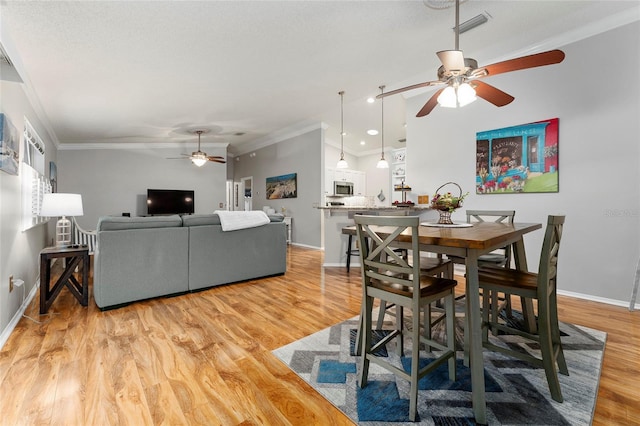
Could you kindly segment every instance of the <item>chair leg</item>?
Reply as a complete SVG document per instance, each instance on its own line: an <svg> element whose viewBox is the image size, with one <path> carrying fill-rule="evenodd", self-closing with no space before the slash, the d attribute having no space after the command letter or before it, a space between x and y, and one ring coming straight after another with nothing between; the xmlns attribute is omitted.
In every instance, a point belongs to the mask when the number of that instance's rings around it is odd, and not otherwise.
<svg viewBox="0 0 640 426"><path fill-rule="evenodd" d="M549 306L545 306L547 303L540 303L538 314L538 331L541 354L547 380L552 399L558 402L563 402L562 394L558 378L558 371L556 367L556 358L554 353L554 349L552 341L552 333L550 327L551 319L549 310Z"/></svg>
<svg viewBox="0 0 640 426"><path fill-rule="evenodd" d="M551 338L553 346L554 354L557 352L556 358L559 372L564 375L569 375L567 364L564 356L559 329L559 323L557 309L557 295L554 293L551 298L550 303L550 316Z"/></svg>
<svg viewBox="0 0 640 426"><path fill-rule="evenodd" d="M491 294L490 295L491 302L490 306L491 314L490 322L495 322L496 323L499 321L500 309L499 292L495 291L491 291L487 293ZM498 330L492 326L491 331L493 335L497 335Z"/></svg>
<svg viewBox="0 0 640 426"><path fill-rule="evenodd" d="M348 242L346 256L346 269L348 273L350 270L351 251L352 249L352 236L350 233L348 237Z"/></svg>
<svg viewBox="0 0 640 426"><path fill-rule="evenodd" d="M508 318L513 318L512 308L511 299L511 295L507 293L504 294L505 302L505 308L506 314Z"/></svg>
<svg viewBox="0 0 640 426"><path fill-rule="evenodd" d="M483 289L482 302L483 302L482 306L482 339L483 343L488 342L488 332L491 325L490 321L495 320L495 318L491 318L489 312L491 308L490 305L490 295L492 292L487 289Z"/></svg>
<svg viewBox="0 0 640 426"><path fill-rule="evenodd" d="M449 378L452 382L456 380L456 357L455 355L456 351L455 344L455 296L452 289L450 296L445 297L446 332L447 340L447 347L453 351L453 356L449 358L448 362L449 372Z"/></svg>
<svg viewBox="0 0 640 426"><path fill-rule="evenodd" d="M361 359L360 382L360 387L362 388L366 387L368 376L370 351L372 344L372 321L371 317L373 304L373 297L365 296L363 303L363 312L361 313L362 319L361 321L362 325L362 354Z"/></svg>
<svg viewBox="0 0 640 426"><path fill-rule="evenodd" d="M431 305L429 302L423 309L424 321L423 319L424 337L430 341L432 338L431 309ZM425 349L427 353L432 351L432 347L427 344Z"/></svg>
<svg viewBox="0 0 640 426"><path fill-rule="evenodd" d="M385 318L386 310L388 309L387 305L387 301L381 300L380 305L377 323L376 329L380 330L383 328L384 318Z"/></svg>
<svg viewBox="0 0 640 426"><path fill-rule="evenodd" d="M412 342L411 359L410 397L409 418L412 422L416 421L417 415L417 404L418 388L419 366L420 340L420 309L415 306L412 312L412 323L411 338Z"/></svg>
<svg viewBox="0 0 640 426"><path fill-rule="evenodd" d="M396 329L398 332L397 353L401 358L404 354L404 334L403 329L404 331L404 307L396 304Z"/></svg>

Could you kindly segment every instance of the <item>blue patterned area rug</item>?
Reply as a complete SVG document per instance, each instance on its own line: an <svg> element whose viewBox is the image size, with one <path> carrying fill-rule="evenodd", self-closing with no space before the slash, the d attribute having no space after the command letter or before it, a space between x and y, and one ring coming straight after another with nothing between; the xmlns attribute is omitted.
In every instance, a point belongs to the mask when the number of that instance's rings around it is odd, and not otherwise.
<svg viewBox="0 0 640 426"><path fill-rule="evenodd" d="M273 351L278 358L356 423L364 425L464 425L475 424L471 401L470 372L462 363L462 351L458 352L457 382L449 381L446 363L420 381L418 402L419 410L419 422L408 421L408 382L398 378L376 365L371 364L368 385L363 389L357 387L359 360L353 353L357 321L357 317L321 331ZM560 404L551 399L543 369L503 355L484 350L488 423L492 425L590 425L594 410L606 337L606 333L588 328L561 323L562 341L570 376L559 375L564 401ZM385 350L377 355L392 358L401 366L405 362L396 355L394 343L390 342ZM525 347L518 336L509 336L508 344ZM405 342L407 354L411 344L409 339ZM538 349L527 344L526 350L533 351ZM426 360L430 353L422 352Z"/></svg>

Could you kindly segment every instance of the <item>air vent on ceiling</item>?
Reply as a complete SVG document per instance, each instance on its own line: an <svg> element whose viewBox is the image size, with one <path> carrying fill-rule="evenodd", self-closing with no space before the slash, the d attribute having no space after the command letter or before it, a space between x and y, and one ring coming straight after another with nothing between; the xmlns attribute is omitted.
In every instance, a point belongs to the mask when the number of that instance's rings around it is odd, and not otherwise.
<svg viewBox="0 0 640 426"><path fill-rule="evenodd" d="M487 22L489 14L485 10L485 13L476 16L459 24L459 35L470 30ZM455 27L451 28L455 31Z"/></svg>

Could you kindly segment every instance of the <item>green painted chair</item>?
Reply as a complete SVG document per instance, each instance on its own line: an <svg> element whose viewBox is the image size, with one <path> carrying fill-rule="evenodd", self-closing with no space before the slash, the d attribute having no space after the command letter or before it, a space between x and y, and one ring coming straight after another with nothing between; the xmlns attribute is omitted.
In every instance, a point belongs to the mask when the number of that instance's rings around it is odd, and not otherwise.
<svg viewBox="0 0 640 426"><path fill-rule="evenodd" d="M369 366L372 362L386 369L399 377L410 381L410 396L409 419L415 422L417 415L418 380L428 374L443 362L448 361L449 377L455 381L456 373L454 317L454 289L458 282L451 279L422 275L420 256L404 257L396 252L396 237L404 231L409 229L410 234L402 239L403 246L415 253L419 253L418 229L420 217L384 216L355 216L357 234L361 250L361 269L363 298L360 322L362 352L359 383L362 388L367 386ZM421 311L432 302L444 299L446 322L446 344L429 339L421 333ZM396 305L397 313L394 330L374 345L372 341L372 319L373 303L376 298ZM397 348L399 357L404 354L404 336L410 336L412 344L411 357L411 369L408 373L401 366L390 363L387 359L374 355L378 348L397 338ZM439 352L432 353L436 357L424 367L419 368L419 348L421 342L426 344L428 350L434 348ZM403 313L405 308L411 310L412 315L410 328L406 327ZM430 325L430 317L423 316L422 328L426 330ZM384 231L387 236L380 235L380 226ZM365 244L368 239L372 245Z"/></svg>
<svg viewBox="0 0 640 426"><path fill-rule="evenodd" d="M483 346L489 350L501 352L544 368L549 388L553 399L561 403L563 399L558 378L558 371L565 375L569 375L561 343L557 309L557 276L558 256L565 216L549 216L543 242L538 273L533 273L500 267L480 267L479 272L479 286L483 293ZM510 326L500 320L497 306L490 307L489 293L499 292L537 301L537 334L532 334ZM530 352L529 346L520 346L516 349L510 345L504 346L491 343L488 339L488 328L510 334L515 334L538 343L540 348L541 358Z"/></svg>
<svg viewBox="0 0 640 426"><path fill-rule="evenodd" d="M511 224L514 222L515 210L466 210L466 215L467 223L491 222L498 223L506 223ZM491 266L510 267L512 256L512 251L511 246L507 246L489 253L479 256L478 261L478 267ZM492 303L505 310L508 316L512 317L510 295L500 295L495 292L492 296ZM465 264L465 259L449 255L449 259L456 264ZM464 294L458 298L460 299L464 298Z"/></svg>

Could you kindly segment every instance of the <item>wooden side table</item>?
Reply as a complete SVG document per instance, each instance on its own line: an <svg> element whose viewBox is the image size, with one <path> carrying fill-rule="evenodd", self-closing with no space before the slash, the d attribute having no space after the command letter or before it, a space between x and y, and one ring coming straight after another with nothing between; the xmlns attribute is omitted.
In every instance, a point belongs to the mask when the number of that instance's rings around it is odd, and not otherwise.
<svg viewBox="0 0 640 426"><path fill-rule="evenodd" d="M45 314L64 286L68 288L82 306L88 306L88 278L90 265L89 250L87 245L75 245L66 247L47 247L40 252L40 314ZM55 284L51 288L51 261L56 258L61 258L65 260L65 267L63 272ZM82 283L79 283L74 275L74 271L81 264L82 271Z"/></svg>

